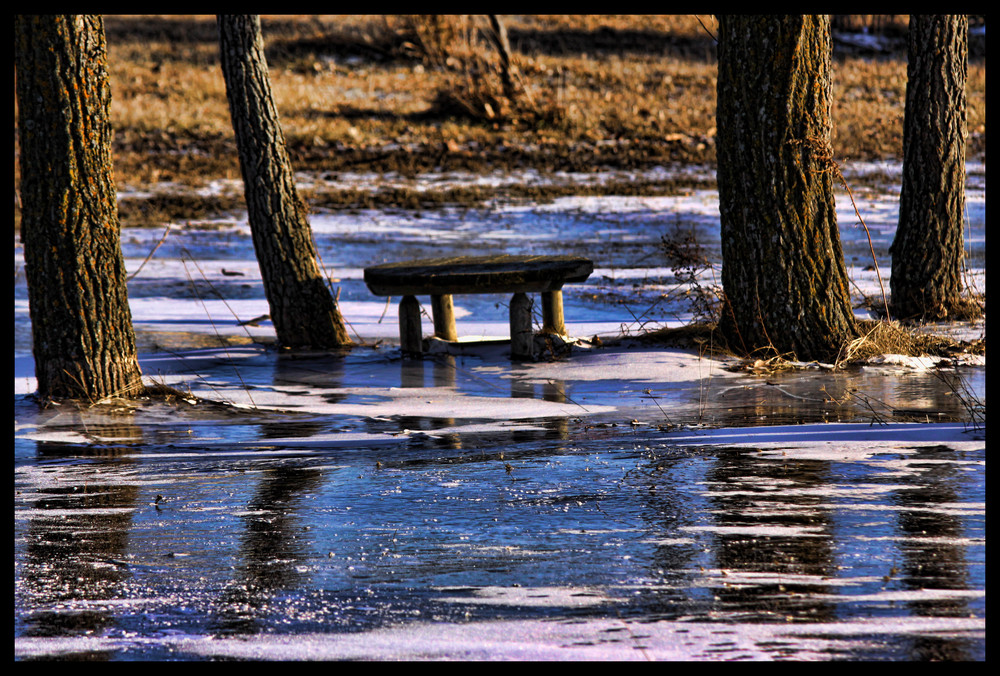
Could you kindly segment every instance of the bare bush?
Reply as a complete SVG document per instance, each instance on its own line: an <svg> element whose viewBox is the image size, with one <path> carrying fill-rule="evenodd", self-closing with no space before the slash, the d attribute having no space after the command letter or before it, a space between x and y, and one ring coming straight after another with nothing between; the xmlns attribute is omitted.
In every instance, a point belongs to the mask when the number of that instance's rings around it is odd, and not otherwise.
<svg viewBox="0 0 1000 676"><path fill-rule="evenodd" d="M672 232L661 236L660 250L669 262L671 270L676 280L686 287L685 293L689 301L694 322L714 323L718 321L722 302L722 289L717 283L706 284L704 280L706 273L713 273L711 262L702 245L692 231L682 231L678 225Z"/></svg>
<svg viewBox="0 0 1000 676"><path fill-rule="evenodd" d="M502 23L496 15L404 15L395 18L395 29L403 40L401 48L421 59L427 67L439 69L446 78L431 105L438 112L485 121L510 123L547 121L551 123L562 116L551 106L538 106L520 75L522 57L512 55Z"/></svg>

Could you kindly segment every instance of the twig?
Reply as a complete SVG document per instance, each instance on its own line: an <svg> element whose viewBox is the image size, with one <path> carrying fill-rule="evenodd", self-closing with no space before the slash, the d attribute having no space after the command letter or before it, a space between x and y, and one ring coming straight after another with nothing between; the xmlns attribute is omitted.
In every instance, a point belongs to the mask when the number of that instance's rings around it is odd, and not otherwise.
<svg viewBox="0 0 1000 676"><path fill-rule="evenodd" d="M216 326L203 300L197 290L197 288L187 268L187 261L181 261L184 265L187 275L193 291L195 295L201 303L216 335L219 340L227 359L233 367L234 371L250 401L252 406L256 409L257 407L249 390L234 362L229 354L227 342L223 339ZM223 301L227 308L232 312L232 310L221 296L219 296ZM192 261L201 273L200 268L192 257ZM218 295L218 292L210 284L210 288ZM190 253L184 252L190 257ZM249 330L245 329L249 334Z"/></svg>
<svg viewBox="0 0 1000 676"><path fill-rule="evenodd" d="M201 275L202 278L208 285L213 294L221 301L237 321L237 324L243 326L248 337L253 341L253 336L246 327L249 324L241 322L240 318L228 303L222 294L218 291L205 274L198 264L195 258L186 248L182 247L182 251L191 261ZM191 282L196 295L201 300L194 285L189 272L188 277ZM221 343L225 342L216 329L216 334ZM186 272L187 272L186 261L182 261L185 265ZM213 329L215 329L214 322Z"/></svg>
<svg viewBox="0 0 1000 676"><path fill-rule="evenodd" d="M877 423L880 425L886 425L887 423L885 419L881 416L878 413L871 404L870 397L868 396L861 396L852 391L847 394L852 397L863 403L871 411L873 418L872 424ZM889 408L885 403L877 399L874 400L888 408Z"/></svg>
<svg viewBox="0 0 1000 676"><path fill-rule="evenodd" d="M655 322L655 320L651 318L644 321L638 317L626 303L621 303L633 318L638 326L637 331L641 332L645 330L645 325L652 322ZM659 301L656 302L650 309L656 305Z"/></svg>
<svg viewBox="0 0 1000 676"><path fill-rule="evenodd" d="M381 315L377 323L380 324L384 318L390 306L391 296L388 296L386 302L385 306Z"/></svg>
<svg viewBox="0 0 1000 676"><path fill-rule="evenodd" d="M961 386L961 391L949 379L944 377L943 373L937 370L934 371L936 377L946 384L954 395L958 397L960 402L966 410L968 414L974 430L979 431L985 423L985 405L977 395L973 392L960 373L956 364L954 371L956 377Z"/></svg>
<svg viewBox="0 0 1000 676"><path fill-rule="evenodd" d="M316 244L314 235L313 238L313 246L316 256L318 266L326 278L328 285L328 291L333 292L333 280L328 273L318 246ZM345 325L349 327L354 334L356 338L361 345L365 345L365 342L352 324L344 318L339 306L340 290L338 286L334 298L334 302L338 314Z"/></svg>
<svg viewBox="0 0 1000 676"><path fill-rule="evenodd" d="M225 400L223 393L216 389L216 387L201 374L195 373L194 376L201 381L217 395L221 400ZM175 351L169 350L163 350L164 352L173 356L181 361L185 361L188 359L185 356ZM188 391L191 397L197 399L204 399L193 394L189 383L184 383L188 386ZM227 402L231 405L234 405L233 402Z"/></svg>
<svg viewBox="0 0 1000 676"><path fill-rule="evenodd" d="M168 223L162 236L143 261L133 274L129 275L126 281L131 281L142 269L145 265L152 257L165 240L171 228L171 224Z"/></svg>
<svg viewBox="0 0 1000 676"><path fill-rule="evenodd" d="M772 382L765 382L765 385L769 386L786 395L793 398L805 401L811 401L825 403L825 399L804 396L795 394Z"/></svg>
<svg viewBox="0 0 1000 676"><path fill-rule="evenodd" d="M651 389L645 389L642 393L649 395L650 398L661 412L668 424L673 425L673 424L669 417L664 410L659 404L656 398L652 393Z"/></svg>
<svg viewBox="0 0 1000 676"><path fill-rule="evenodd" d="M697 20L702 27L708 35L712 38L714 42L718 43L718 37L712 33L707 27L702 20L699 15L694 15Z"/></svg>
<svg viewBox="0 0 1000 676"><path fill-rule="evenodd" d="M870 232L859 212L853 194L839 168L834 165L836 168L836 173L847 191L857 216L866 233L877 278L879 283L884 305L886 319L888 320L890 316L884 285L882 280L872 242Z"/></svg>
<svg viewBox="0 0 1000 676"><path fill-rule="evenodd" d="M566 394L565 389L552 379L548 379L547 381L549 385L557 389L558 394L563 397L568 401L584 410L585 412L589 413L589 410L581 404L570 397Z"/></svg>
<svg viewBox="0 0 1000 676"><path fill-rule="evenodd" d="M806 145L812 150L814 158L823 168L819 170L813 170L819 173L831 171L846 189L857 217L866 232L874 267L881 291L884 305L886 320L890 318L888 303L876 256L874 250L869 229L860 213L852 192L838 164L834 158L832 147L828 139L821 138L817 136L811 136L804 139L792 139L787 143L792 144Z"/></svg>

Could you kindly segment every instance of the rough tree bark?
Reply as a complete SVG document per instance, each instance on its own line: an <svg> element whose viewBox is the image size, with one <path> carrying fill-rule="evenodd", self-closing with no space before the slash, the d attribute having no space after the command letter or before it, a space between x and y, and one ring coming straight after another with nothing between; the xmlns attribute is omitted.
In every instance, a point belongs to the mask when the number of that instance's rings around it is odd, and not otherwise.
<svg viewBox="0 0 1000 676"><path fill-rule="evenodd" d="M350 344L343 318L320 272L305 206L299 197L271 89L258 15L222 16L218 18L221 62L238 150L253 241L273 322L280 345L293 348L337 348Z"/></svg>
<svg viewBox="0 0 1000 676"><path fill-rule="evenodd" d="M961 308L963 241L967 110L966 105L966 85L968 62L968 18L960 15L923 15L911 17L909 27L907 89L904 118L903 174L898 227L890 252L892 256L890 312L900 319L943 319Z"/></svg>
<svg viewBox="0 0 1000 676"><path fill-rule="evenodd" d="M28 289L38 396L43 399L83 399L94 401L110 396L133 396L143 391L128 300L126 271L120 245L120 231L111 156L110 91L103 20L98 16L46 16L15 16L15 58L22 211L21 231Z"/></svg>
<svg viewBox="0 0 1000 676"><path fill-rule="evenodd" d="M780 354L792 353L801 360L829 360L836 357L844 341L857 336L849 294L849 284L841 248L835 213L830 145L830 30L827 16L720 16L718 57L717 112L717 173L720 201L723 288L727 302L719 325L731 346L749 353L770 348Z"/></svg>

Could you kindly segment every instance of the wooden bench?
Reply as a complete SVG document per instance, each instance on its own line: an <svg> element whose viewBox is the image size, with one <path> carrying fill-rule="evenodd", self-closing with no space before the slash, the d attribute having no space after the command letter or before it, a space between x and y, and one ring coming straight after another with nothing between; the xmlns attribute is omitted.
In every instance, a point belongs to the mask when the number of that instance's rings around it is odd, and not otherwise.
<svg viewBox="0 0 1000 676"><path fill-rule="evenodd" d="M571 256L530 256L495 255L491 256L438 258L391 263L365 268L364 275L366 286L377 296L400 296L399 321L401 349L407 354L422 354L422 334L419 305L414 296L431 295L434 336L447 341L457 341L452 294L513 293L510 309L511 355L515 360L532 357L533 335L531 323L531 302L526 294L536 292L542 295L543 332L565 335L562 295L563 284L585 281L593 271L593 263L586 258Z"/></svg>

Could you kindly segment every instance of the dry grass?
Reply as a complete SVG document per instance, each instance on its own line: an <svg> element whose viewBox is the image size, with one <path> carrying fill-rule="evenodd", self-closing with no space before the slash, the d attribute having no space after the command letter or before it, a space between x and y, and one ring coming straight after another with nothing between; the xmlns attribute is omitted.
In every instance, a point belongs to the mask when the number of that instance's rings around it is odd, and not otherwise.
<svg viewBox="0 0 1000 676"><path fill-rule="evenodd" d="M448 16L433 24L426 18L377 15L317 16L263 16L262 23L271 79L294 168L303 171L394 171L408 176L432 169L486 171L533 167L543 170L594 171L604 168L635 169L678 163L713 164L715 156L716 21L710 16L521 15L505 17L517 77L517 96L504 97L498 71L498 55L483 31L484 17ZM218 35L214 16L127 16L107 16L115 170L120 189L142 189L165 180L200 187L215 179L238 179L240 174L218 55ZM858 54L837 48L834 67L834 159L900 159L905 93L905 49L885 54ZM233 198L179 196L122 205L122 224L161 227L165 221L233 209ZM444 201L477 202L490 196L473 190L434 195L362 194L347 193L306 195L311 203L329 208L375 206L383 201L400 206L427 206ZM985 157L985 44L970 47L969 90L969 158ZM841 24L869 25L902 35L906 17L837 17ZM629 194L663 194L674 186L636 182ZM546 188L524 185L518 195L544 200ZM609 185L593 191L622 191L622 185ZM15 192L19 181L15 133ZM15 226L21 216L15 199Z"/></svg>
<svg viewBox="0 0 1000 676"><path fill-rule="evenodd" d="M716 63L712 16L505 16L523 95L515 104L497 99L496 54L467 18L453 17L443 23L439 37L412 17L358 16L265 16L262 21L273 87L296 169L357 169L419 171L430 167L508 168L511 162L553 169L604 166L640 167L674 161L708 163L714 162ZM239 176L222 76L218 65L216 24L213 16L109 16L106 20L110 57L117 175L122 186L141 187L163 179L198 184L214 178ZM877 55L836 52L834 72L835 158L900 158L906 52ZM970 157L985 153L985 57L970 62L969 83ZM852 20L898 30L899 18L860 17Z"/></svg>
<svg viewBox="0 0 1000 676"><path fill-rule="evenodd" d="M863 364L874 357L887 354L896 354L913 357L928 356L948 359L960 354L985 354L985 339L963 341L919 331L916 327L905 326L893 321L858 320L858 328L861 336L844 344L833 366L841 368ZM790 355L780 355L748 356L730 347L715 322L701 321L679 327L666 327L646 332L633 338L641 342L676 348L695 350L702 354L735 357L741 360L733 369L760 372L770 372L794 368L795 364L789 360Z"/></svg>
<svg viewBox="0 0 1000 676"><path fill-rule="evenodd" d="M958 341L947 337L920 332L911 326L905 326L895 321L861 320L857 323L862 336L844 345L837 365L844 365L861 363L875 356L887 354L899 354L909 356L930 356L946 358L960 353L985 354L985 339L970 341Z"/></svg>

